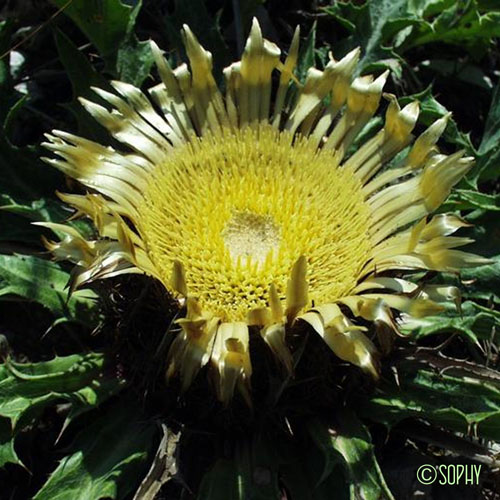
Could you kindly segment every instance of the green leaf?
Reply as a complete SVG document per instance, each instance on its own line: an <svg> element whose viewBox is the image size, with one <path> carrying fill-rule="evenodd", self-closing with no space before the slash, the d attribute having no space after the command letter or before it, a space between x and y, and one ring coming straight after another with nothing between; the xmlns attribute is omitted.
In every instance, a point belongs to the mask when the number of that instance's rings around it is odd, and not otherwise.
<svg viewBox="0 0 500 500"><path fill-rule="evenodd" d="M58 52L59 58L65 69L72 86L73 94L73 98L71 102L63 105L71 111L77 120L79 133L87 138L92 139L98 142L107 142L109 137L108 133L83 107L77 99L79 97L83 97L101 104L104 104L100 97L92 91L91 86L98 87L108 91L114 91L109 83L103 76L96 72L85 55L81 53L74 44L65 34L60 31L55 31L55 41Z"/></svg>
<svg viewBox="0 0 500 500"><path fill-rule="evenodd" d="M295 435L302 438L284 441L273 440L269 445L275 448L279 458L279 477L293 498L316 500L331 500L331 491L335 491L335 498L339 500L349 500L349 487L340 458L331 447L329 443L330 436L318 446L311 437L311 431L314 432L314 422L293 430ZM326 437L322 433L318 436L321 438Z"/></svg>
<svg viewBox="0 0 500 500"><path fill-rule="evenodd" d="M89 384L74 392L67 394L66 397L71 404L71 408L69 413L66 418L59 435L76 419L81 415L93 409L98 407L105 401L122 390L125 385L125 381L114 377L102 377L98 380L92 380Z"/></svg>
<svg viewBox="0 0 500 500"><path fill-rule="evenodd" d="M101 376L104 363L103 354L91 353L84 355L76 354L64 357L57 357L49 361L23 364L7 361L5 365L0 366L0 415L10 419L13 427L21 426L35 418L41 410L49 404L60 399L75 400L78 396L77 392L88 386L94 387L103 381L96 380ZM83 402L80 396L79 401Z"/></svg>
<svg viewBox="0 0 500 500"><path fill-rule="evenodd" d="M25 200L21 201L17 201L7 194L0 194L0 221L5 222L2 224L3 229L0 235L0 240L7 241L33 242L38 245L41 243L41 236L46 230L38 226L32 225L31 222L58 222L65 221L71 212L60 202L47 197L31 201ZM80 219L66 222L67 224L76 228L82 235L90 237L94 231L89 220ZM64 234L57 230L51 230L56 234L62 238Z"/></svg>
<svg viewBox="0 0 500 500"><path fill-rule="evenodd" d="M323 473L323 477L327 471L331 471L338 461L342 462L349 480L350 500L362 499L367 500L393 499L384 479L374 454L371 438L367 430L350 411L337 412L338 427L331 429L318 420L311 421L308 425L309 432L316 446L322 450L327 466Z"/></svg>
<svg viewBox="0 0 500 500"><path fill-rule="evenodd" d="M0 194L0 208L4 211L19 215L32 221L60 221L69 215L68 213L63 207L61 203L49 198L43 198L32 201L25 201L20 203L7 194Z"/></svg>
<svg viewBox="0 0 500 500"><path fill-rule="evenodd" d="M315 419L308 422L307 430L317 448L321 451L324 461L323 470L321 471L321 475L316 485L319 485L331 474L335 466L340 463L341 459L336 449L332 446L331 437L329 430L321 421Z"/></svg>
<svg viewBox="0 0 500 500"><path fill-rule="evenodd" d="M12 21L4 19L0 21L0 54L5 53L9 48L11 36L12 26ZM9 78L9 58L2 58L0 61L0 88L7 86Z"/></svg>
<svg viewBox="0 0 500 500"><path fill-rule="evenodd" d="M7 463L11 463L19 465L23 465L16 453L14 447L14 440L11 427L9 420L4 418L0 418L0 468L4 466Z"/></svg>
<svg viewBox="0 0 500 500"><path fill-rule="evenodd" d="M60 435L75 418L85 412L94 409L124 387L124 382L118 378L103 374L104 356L95 352L89 354L76 354L64 357L57 357L49 361L34 363L16 363L7 358L4 364L0 366L0 423L0 467L7 462L23 465L14 451L14 439L21 430L35 421L47 406L55 404L62 400L68 401L72 407L61 430Z"/></svg>
<svg viewBox="0 0 500 500"><path fill-rule="evenodd" d="M15 102L9 110L7 104L6 109L8 109L4 122L3 120L3 125L4 133L9 137L11 129L14 121L20 110L21 110L28 100L28 96L24 95Z"/></svg>
<svg viewBox="0 0 500 500"><path fill-rule="evenodd" d="M375 395L368 400L360 401L358 410L361 415L371 420L391 426L406 418L417 417L462 433L467 434L471 426L475 426L480 437L496 440L500 439L500 389L490 383L468 376L453 376L412 368L405 370L403 366L399 371L400 386L386 382L380 385Z"/></svg>
<svg viewBox="0 0 500 500"><path fill-rule="evenodd" d="M17 201L5 194L0 194L0 225L3 229L0 233L0 241L7 242L7 252L16 251L20 253L27 252L25 244L31 244L40 247L42 243L41 236L49 231L39 226L33 225L32 222L58 222L65 221L71 212L59 202L50 198L42 198L34 201L22 200ZM65 222L69 225L74 227L84 236L91 237L94 231L89 220L79 219ZM52 231L61 238L65 235L58 230ZM28 252L34 250L29 247Z"/></svg>
<svg viewBox="0 0 500 500"><path fill-rule="evenodd" d="M0 238L3 241L15 241L39 243L42 230L30 225L30 221L54 221L59 222L69 214L63 210L61 204L52 199L55 192L62 182L62 176L57 170L42 163L39 158L40 154L39 148L27 147L21 148L11 145L5 133L0 133L0 169L2 173L0 180L0 220L2 227ZM23 221L19 216L28 219ZM5 212L11 212L14 216ZM37 178L37 182L32 181Z"/></svg>
<svg viewBox="0 0 500 500"><path fill-rule="evenodd" d="M15 118L17 111L25 101L22 99L17 101L8 113L3 126L3 133L0 133L0 169L2 173L0 181L0 222L2 226L0 240L4 241L40 244L40 236L45 230L31 225L30 221L44 221L59 222L68 216L68 212L53 198L56 190L62 185L63 175L55 169L47 166L40 161L41 152L38 147L18 147L11 144L8 138L8 128ZM80 230L87 226L79 220L76 224ZM75 226L75 221L70 223Z"/></svg>
<svg viewBox="0 0 500 500"><path fill-rule="evenodd" d="M33 200L52 195L59 184L62 176L56 170L48 167L39 160L39 155L40 151L36 148L19 148L9 143L5 134L0 133L0 168L2 172L2 176L0 180L0 192L8 195L16 199L28 199ZM33 182L33 179L39 179L39 182Z"/></svg>
<svg viewBox="0 0 500 500"><path fill-rule="evenodd" d="M490 180L498 178L500 174L500 83L497 83L492 96L492 99L483 135L478 151L479 156L477 164L474 169L476 176L483 180Z"/></svg>
<svg viewBox="0 0 500 500"><path fill-rule="evenodd" d="M296 70L296 75L300 82L304 83L307 73L308 69L316 66L316 36L317 24L318 23L314 22L309 33L305 42L300 45L300 50Z"/></svg>
<svg viewBox="0 0 500 500"><path fill-rule="evenodd" d="M0 124L4 124L11 108L13 95L12 82L10 71L9 57L3 57L0 61ZM6 53L9 49L11 45L11 36L14 24L13 20L0 20L0 54Z"/></svg>
<svg viewBox="0 0 500 500"><path fill-rule="evenodd" d="M3 243L2 248L2 252L17 251L21 252L26 251L26 245L30 245L40 246L40 228L31 225L30 221L22 217L0 210L0 227L2 227L2 231L0 233L0 241Z"/></svg>
<svg viewBox="0 0 500 500"><path fill-rule="evenodd" d="M116 406L83 431L77 438L70 450L71 454L63 458L58 466L41 489L35 496L33 500L98 500L102 498L124 498L136 488L140 482L149 458L157 445L157 428L154 422L146 420L137 405L125 401L120 405Z"/></svg>
<svg viewBox="0 0 500 500"><path fill-rule="evenodd" d="M77 291L68 299L68 293L66 287L69 280L69 274L61 269L58 264L37 257L20 255L0 255L0 300L4 300L14 295L29 300L38 302L52 311L56 316L88 323L93 319L93 313L96 309L95 294L89 290Z"/></svg>
<svg viewBox="0 0 500 500"><path fill-rule="evenodd" d="M500 211L500 194L488 194L477 191L464 189L458 189L453 192L451 200L460 203L460 209L476 209L478 208L493 211Z"/></svg>
<svg viewBox="0 0 500 500"><path fill-rule="evenodd" d="M500 36L500 11L490 11L484 14L479 11L477 2L473 0L465 0L467 1L452 2L448 8L440 9L439 14L433 17L431 22L422 21L415 26L411 34L411 38L406 45L406 49L412 48L426 44L439 42L464 47L474 54L479 55L491 44L494 37Z"/></svg>
<svg viewBox="0 0 500 500"><path fill-rule="evenodd" d="M407 15L407 0L373 0L358 7L355 3L334 2L323 10L336 19L347 29L351 32L351 36L335 46L335 53L337 57L358 46L362 48L362 55L357 69L358 73L384 68L389 68L394 72L397 78L401 78L401 59L388 44L391 40L387 33L390 22ZM404 26L398 26L399 30Z"/></svg>
<svg viewBox="0 0 500 500"><path fill-rule="evenodd" d="M467 281L467 289L465 295L468 297L476 299L481 299L485 301L491 301L497 304L500 303L500 255L493 257L493 263L472 269L465 270L461 273L463 281Z"/></svg>
<svg viewBox="0 0 500 500"><path fill-rule="evenodd" d="M466 220L474 226L469 230L469 234L465 233L466 236L470 236L475 241L467 246L465 250L492 258L499 255L500 241L500 232L498 229L498 215L494 212L482 210L476 210L466 215Z"/></svg>
<svg viewBox="0 0 500 500"><path fill-rule="evenodd" d="M425 60L420 63L420 68L424 68L433 72L447 79L452 79L452 81L459 82L469 86L471 85L490 92L492 86L491 81L487 76L485 71L478 65L468 63L462 60L452 59L436 58L429 60ZM472 87L470 90L473 91Z"/></svg>
<svg viewBox="0 0 500 500"><path fill-rule="evenodd" d="M481 155L500 148L500 83L498 83L494 90L490 107L484 130L483 136L478 150Z"/></svg>
<svg viewBox="0 0 500 500"><path fill-rule="evenodd" d="M453 0L422 0L417 2L409 0L370 0L359 5L359 2L334 2L324 10L344 26L351 34L349 38L338 43L335 48L342 54L357 46L361 46L363 54L360 63L360 72L383 68L390 68L400 80L404 52L428 44L440 43L458 45L477 57L484 54L485 50L492 44L493 37L500 36L500 10L486 9L486 13L481 12L475 0L465 0L457 2Z"/></svg>
<svg viewBox="0 0 500 500"><path fill-rule="evenodd" d="M150 47L149 41L139 41L134 34L124 42L119 49L117 55L117 70L120 80L130 83L138 87L140 87L149 74L154 62L154 59Z"/></svg>
<svg viewBox="0 0 500 500"><path fill-rule="evenodd" d="M468 176L473 178L477 182L492 181L494 182L500 175L500 146L480 155L477 158L476 164L473 168Z"/></svg>
<svg viewBox="0 0 500 500"><path fill-rule="evenodd" d="M406 322L401 325L401 331L409 335L416 340L431 335L447 333L458 333L468 337L472 343L476 343L479 339L490 340L492 335L492 331L498 323L499 319L496 312L481 306L473 301L466 301L461 305L462 315L459 314L454 305L450 304L445 304L445 310L438 315L421 318L409 318Z"/></svg>
<svg viewBox="0 0 500 500"><path fill-rule="evenodd" d="M137 2L135 6L124 5L120 0L96 0L92 1L84 0L74 0L68 4L67 0L51 0L55 5L60 8L64 7L64 13L69 16L87 37L97 48L102 56L105 58L113 57L121 43L129 32L132 30L136 17L141 6L141 1Z"/></svg>
<svg viewBox="0 0 500 500"><path fill-rule="evenodd" d="M96 94L89 87L96 86L110 91L112 88L107 80L94 69L87 58L67 36L58 29L55 33L55 40L59 57L65 69L72 86L74 96L87 98L96 97Z"/></svg>

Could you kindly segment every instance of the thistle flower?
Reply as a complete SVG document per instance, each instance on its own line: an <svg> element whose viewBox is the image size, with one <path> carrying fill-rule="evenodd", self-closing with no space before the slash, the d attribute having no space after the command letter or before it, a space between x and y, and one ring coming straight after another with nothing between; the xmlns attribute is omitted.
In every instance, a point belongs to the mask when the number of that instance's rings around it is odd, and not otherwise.
<svg viewBox="0 0 500 500"><path fill-rule="evenodd" d="M177 321L182 328L169 349L167 376L179 375L185 390L202 367L210 362L219 399L227 403L237 387L248 399L252 369L248 332L260 334L280 363L292 372L292 358L287 342L288 326L301 321L311 327L337 356L378 377L377 349L362 325L372 324L381 341L399 330L394 317L401 312L418 318L442 310L441 302L460 300L457 288L449 286L421 285L394 276L396 272L420 270L454 271L486 262L482 258L455 249L471 240L450 235L467 224L455 215L430 215L444 202L452 188L471 167L474 160L460 153L442 155L435 145L445 128L449 116L441 117L416 139L412 135L420 110L417 101L402 108L391 94L382 129L349 155L349 147L377 110L388 73L352 78L359 56L358 48L338 61L331 57L323 72L311 67L302 86L294 76L300 34L296 30L287 57L282 61L278 46L264 39L255 19L242 58L224 70L225 91L219 90L212 73L212 59L187 26L182 31L190 68L185 63L173 70L154 43L150 44L162 82L149 89L150 99L131 84L112 82L116 94L94 87L95 93L110 104L110 109L82 98L83 107L123 145L120 151L62 131L53 131L44 145L58 156L44 159L88 188L87 194L59 194L62 200L93 221L98 236L90 241L68 224L42 224L65 235L61 241L45 243L57 259L75 262L71 290L99 279L130 273L143 273L157 279L186 309L185 317ZM408 147L408 153L389 169L388 162ZM276 71L280 78L274 85L272 76Z"/></svg>

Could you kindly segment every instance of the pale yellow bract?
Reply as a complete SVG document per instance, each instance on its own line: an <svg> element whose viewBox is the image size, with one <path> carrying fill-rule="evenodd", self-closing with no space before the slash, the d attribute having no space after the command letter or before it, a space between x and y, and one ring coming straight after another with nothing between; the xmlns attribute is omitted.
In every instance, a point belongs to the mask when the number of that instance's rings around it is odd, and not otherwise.
<svg viewBox="0 0 500 500"><path fill-rule="evenodd" d="M44 159L88 188L87 195L61 194L60 198L93 221L99 237L89 241L67 224L43 224L64 236L60 242L46 242L57 259L71 260L76 264L71 287L126 273L144 273L158 279L186 308L186 316L178 321L183 329L172 342L168 357L168 377L179 373L185 390L203 365L211 363L219 400L229 401L237 387L248 400L252 368L249 349L249 331L253 326L288 372L293 370L286 337L288 327L299 320L310 324L337 356L378 377L377 350L361 325L371 322L380 338L398 330L393 310L417 317L441 311L440 302L460 299L456 287L418 284L394 277L394 271L431 270L455 271L487 261L456 249L471 240L450 235L467 224L454 215L427 216L438 208L473 163L460 152L449 156L440 154L435 144L444 130L448 117L440 118L415 140L412 134L419 112L416 101L401 109L391 94L383 128L347 157L348 148L377 110L387 75L352 78L360 52L356 49L337 62L332 58L323 71L311 67L302 86L293 75L298 53L298 29L283 63L277 46L264 39L255 20L241 60L225 69L225 94L218 89L212 74L211 54L202 48L186 25L183 34L191 70L184 64L172 70L154 42L151 46L162 82L148 90L154 104L137 88L122 82L111 82L117 94L95 88L95 92L111 105L111 109L81 98L82 105L125 147L122 152L62 131L53 131L44 145L60 157ZM394 166L385 169L388 162L409 145L408 153ZM278 70L280 79L275 87L270 76Z"/></svg>

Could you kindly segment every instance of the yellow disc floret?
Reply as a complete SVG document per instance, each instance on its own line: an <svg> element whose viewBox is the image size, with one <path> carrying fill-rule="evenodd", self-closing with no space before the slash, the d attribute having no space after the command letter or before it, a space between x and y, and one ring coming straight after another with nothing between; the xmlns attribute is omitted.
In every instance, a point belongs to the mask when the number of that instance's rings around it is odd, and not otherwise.
<svg viewBox="0 0 500 500"><path fill-rule="evenodd" d="M291 268L301 255L306 256L308 265L309 298L317 304L347 295L355 286L361 269L372 250L368 234L369 212L362 195L360 183L348 168L340 168L332 150L321 150L309 139L262 125L257 127L205 135L174 151L152 176L139 209L140 231L151 259L166 284L170 278L173 261L178 261L186 267L186 280L190 294L198 298L202 308L227 321L244 321L250 310L267 305L269 287L273 282L279 295L284 296Z"/></svg>

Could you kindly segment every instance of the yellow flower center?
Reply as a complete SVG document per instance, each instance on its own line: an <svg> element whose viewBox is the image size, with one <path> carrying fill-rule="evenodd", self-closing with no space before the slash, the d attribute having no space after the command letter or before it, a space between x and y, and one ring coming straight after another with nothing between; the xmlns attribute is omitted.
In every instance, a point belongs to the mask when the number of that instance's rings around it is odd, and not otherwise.
<svg viewBox="0 0 500 500"><path fill-rule="evenodd" d="M218 316L224 321L244 321L251 309L267 306L269 287L274 283L280 296L284 297L292 266L301 255L306 256L308 265L309 298L316 303L330 302L349 293L356 284L361 269L368 259L371 248L368 232L369 210L364 201L360 184L349 169L339 166L333 151L319 150L312 140L276 130L267 124L254 128L209 134L173 151L166 162L158 166L152 177L139 210L139 230L146 244L147 251L163 282L169 287L173 261L178 260L184 265L189 294L198 298L202 309Z"/></svg>
<svg viewBox="0 0 500 500"><path fill-rule="evenodd" d="M275 223L272 215L261 215L246 211L244 212L236 212L227 222L222 234L226 246L235 263L245 263L253 260L262 265L271 251L276 251L279 249L280 237L280 228Z"/></svg>

